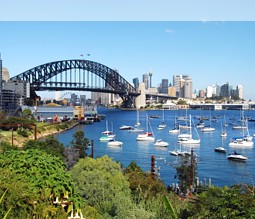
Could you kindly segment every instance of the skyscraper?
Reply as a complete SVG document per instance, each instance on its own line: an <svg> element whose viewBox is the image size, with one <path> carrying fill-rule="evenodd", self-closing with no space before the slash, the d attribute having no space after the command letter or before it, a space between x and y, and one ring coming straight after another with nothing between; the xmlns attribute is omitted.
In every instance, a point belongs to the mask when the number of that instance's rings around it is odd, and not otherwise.
<svg viewBox="0 0 255 219"><path fill-rule="evenodd" d="M149 75L147 74L143 74L143 82L145 86L146 91L147 90L149 86Z"/></svg>
<svg viewBox="0 0 255 219"><path fill-rule="evenodd" d="M241 99L243 99L243 86L241 85L237 85L236 90L237 92L237 96Z"/></svg>
<svg viewBox="0 0 255 219"><path fill-rule="evenodd" d="M134 86L136 90L137 91L138 91L139 83L139 79L138 78L134 78L133 81Z"/></svg>
<svg viewBox="0 0 255 219"><path fill-rule="evenodd" d="M192 78L187 75L174 75L173 78L173 86L175 87L176 91L176 95L177 97L192 98Z"/></svg>

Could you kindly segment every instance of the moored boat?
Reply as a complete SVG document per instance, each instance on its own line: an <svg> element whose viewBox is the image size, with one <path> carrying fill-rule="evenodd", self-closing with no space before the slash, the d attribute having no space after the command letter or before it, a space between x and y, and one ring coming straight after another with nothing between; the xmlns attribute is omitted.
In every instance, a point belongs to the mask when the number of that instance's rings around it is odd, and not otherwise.
<svg viewBox="0 0 255 219"><path fill-rule="evenodd" d="M229 154L229 156L227 157L229 160L240 161L246 161L248 158L245 156L236 152L235 150L233 153Z"/></svg>

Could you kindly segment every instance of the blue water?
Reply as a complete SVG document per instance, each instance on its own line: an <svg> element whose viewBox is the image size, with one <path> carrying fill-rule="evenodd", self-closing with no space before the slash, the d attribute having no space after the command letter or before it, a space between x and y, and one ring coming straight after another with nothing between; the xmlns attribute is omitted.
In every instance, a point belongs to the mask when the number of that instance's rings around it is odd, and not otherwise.
<svg viewBox="0 0 255 219"><path fill-rule="evenodd" d="M100 142L101 133L106 130L106 121L96 122L91 125L80 125L70 130L56 136L64 145L68 145L72 139L73 134L79 130L83 130L86 137L90 140L94 140L94 151L95 157L99 157L107 155L116 161L120 161L125 167L129 165L131 161L134 161L146 171L150 171L151 157L153 154L156 158L156 162L157 168L160 167L160 178L168 185L172 183L177 183L175 166L178 165L181 158L169 155L169 150L181 147L177 142L177 134L169 134L169 130L174 126L174 116L185 116L186 110L165 110L164 113L167 126L164 130L157 130L157 127L162 121L163 110L144 111L140 111L140 122L144 129L146 129L146 114L151 115L160 115L162 118L154 119L149 119L156 139L160 138L169 143L168 148L163 148L155 147L153 142L136 142L137 134L118 129L122 125L136 125L136 110L124 110L99 108L97 113L105 114L109 130L112 130L117 134L115 139L123 142L122 147L108 147L106 142ZM182 149L189 149L193 147L195 152L198 156L198 164L197 169L199 180L203 181L211 178L212 184L218 186L231 185L243 182L249 184L253 184L253 179L255 179L255 173L254 169L255 163L255 155L254 148L249 149L241 148L230 148L228 145L231 137L241 136L241 130L233 130L230 124L226 127L228 135L223 141L221 135L221 124L225 115L227 124L231 122L230 118L235 118L237 123L240 118L240 111L228 111L224 110L220 111L188 110L187 115L191 114L195 124L199 122L193 116L219 116L218 122L212 122L211 125L217 129L211 133L203 133L198 129L198 133L202 141L199 146L190 146L182 147ZM249 158L246 162L231 161L227 159L227 155L234 150L238 151ZM214 152L214 148L218 147L223 145L227 150L227 154L223 154ZM255 132L255 122L249 122L249 131L252 136ZM255 111L245 111L243 115L248 116L255 117ZM196 132L193 131L194 138L197 138Z"/></svg>

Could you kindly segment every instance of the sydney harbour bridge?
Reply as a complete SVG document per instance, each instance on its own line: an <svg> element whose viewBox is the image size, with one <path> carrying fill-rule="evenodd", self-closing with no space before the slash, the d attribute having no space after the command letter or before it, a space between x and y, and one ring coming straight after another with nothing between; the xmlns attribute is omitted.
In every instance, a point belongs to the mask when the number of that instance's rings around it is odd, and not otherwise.
<svg viewBox="0 0 255 219"><path fill-rule="evenodd" d="M93 61L81 59L76 59L74 60L65 60L52 62L40 65L26 71L11 78L10 80L15 81L24 81L30 83L30 91L35 94L36 91L52 90L59 91L65 91L69 90L78 91L88 91L119 94L123 101L125 107L135 106L135 98L141 94L132 85L120 75L117 71L110 68L102 64ZM162 95L159 97L164 98L171 99L171 97ZM145 94L148 96L154 96L156 95Z"/></svg>

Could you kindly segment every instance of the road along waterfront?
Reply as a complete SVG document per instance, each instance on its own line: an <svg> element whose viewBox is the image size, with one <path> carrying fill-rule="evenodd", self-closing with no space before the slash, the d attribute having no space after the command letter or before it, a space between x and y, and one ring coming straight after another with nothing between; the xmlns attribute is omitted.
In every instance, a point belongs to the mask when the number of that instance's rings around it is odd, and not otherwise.
<svg viewBox="0 0 255 219"><path fill-rule="evenodd" d="M94 153L95 157L99 157L107 155L116 161L120 161L125 167L133 160L146 171L150 171L151 159L152 154L156 157L156 164L160 174L160 178L168 185L172 183L177 183L175 166L178 165L181 158L169 155L169 151L181 147L177 142L177 135L168 133L173 127L176 116L186 116L186 110L164 110L164 120L167 126L164 130L157 130L158 125L162 122L162 110L143 110L139 111L140 122L143 128L146 129L146 115L159 115L160 118L149 119L156 139L162 139L170 144L168 147L155 147L153 142L142 142L136 141L137 133L132 133L126 130L118 130L121 125L135 125L137 120L137 114L135 110L127 110L98 108L98 113L106 115L106 119L100 122L96 122L90 125L79 125L63 133L57 135L58 140L65 145L69 144L74 133L79 130L83 130L87 138L94 141ZM212 184L218 186L231 185L239 183L245 183L252 184L255 177L255 173L254 169L255 163L255 155L254 148L232 148L228 145L231 137L236 137L241 135L241 130L233 130L231 123L234 118L237 123L240 118L240 111L236 110L221 110L217 111L201 110L188 110L187 115L191 114L194 123L198 122L194 117L199 116L216 118L212 124L215 128L215 132L205 133L198 130L201 141L200 145L191 145L181 146L183 149L190 150L192 146L198 157L198 164L197 169L199 180L204 181L205 177L207 181L211 178ZM100 142L101 133L106 130L106 121L107 120L109 129L116 133L116 140L124 142L122 147L108 147L106 142ZM235 150L243 154L249 158L246 162L241 162L231 161L227 159L227 155ZM228 124L227 129L227 137L221 138L222 125L224 116ZM228 153L224 154L215 152L214 148L224 145ZM255 131L255 122L249 122L249 131L252 136ZM244 115L250 117L255 118L255 111L245 111ZM197 135L193 132L194 137Z"/></svg>

